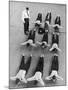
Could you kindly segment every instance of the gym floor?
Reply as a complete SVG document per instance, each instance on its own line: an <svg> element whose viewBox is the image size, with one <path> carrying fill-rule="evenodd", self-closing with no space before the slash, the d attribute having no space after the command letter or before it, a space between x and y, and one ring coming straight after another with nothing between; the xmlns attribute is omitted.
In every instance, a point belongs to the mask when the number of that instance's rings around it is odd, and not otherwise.
<svg viewBox="0 0 68 90"><path fill-rule="evenodd" d="M27 61L27 57L31 54L33 55L32 58L32 60L30 68L26 76L26 78L31 77L32 75L32 73L36 66L37 65L38 57L43 53L45 57L44 60L44 66L43 75L43 79L45 83L45 87L48 86L61 86L66 85L66 5L62 4L52 4L42 3L28 2L14 1L10 1L9 4L9 20L10 18L9 25L9 50L10 48L9 55L9 77L14 76L17 74L19 65L20 65L21 57L23 53L25 54L26 58ZM49 82L45 82L44 78L47 76L48 76L49 71L51 63L51 59L53 55L53 53L49 52L49 49L48 48L43 50L39 47L35 48L29 47L31 48L26 48L26 45L25 47L20 45L20 44L26 40L27 36L24 35L24 29L22 19L22 11L26 8L24 7L29 7L30 13L30 23L29 27L31 30L34 26L34 22L36 19L39 12L42 13L42 18L44 22L45 17L47 13L47 12L51 12L52 14L52 20L51 24L54 24L54 21L57 15L60 15L61 19L61 24L63 28L59 31L64 33L60 33L59 40L59 46L62 51L62 52L59 53L59 72L58 72L61 77L63 77L63 81L59 80L60 81L56 81L56 83ZM9 86L10 88L14 88L33 87L33 83L29 83L29 85L25 85L23 84L22 86L22 84L18 86L16 86L14 82L9 80ZM36 35L36 41L40 41L42 39L42 35L39 35L37 32ZM51 43L51 34L49 34L49 43ZM42 86L39 84L37 84L37 86ZM52 28L49 29L52 30Z"/></svg>

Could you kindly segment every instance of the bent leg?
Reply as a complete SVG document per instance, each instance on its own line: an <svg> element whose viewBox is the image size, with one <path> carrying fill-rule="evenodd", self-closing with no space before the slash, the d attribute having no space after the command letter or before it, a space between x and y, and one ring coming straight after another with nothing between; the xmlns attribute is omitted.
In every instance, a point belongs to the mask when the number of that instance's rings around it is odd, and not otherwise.
<svg viewBox="0 0 68 90"><path fill-rule="evenodd" d="M44 79L47 80L51 80L54 75L55 75L55 72L53 70L49 76Z"/></svg>
<svg viewBox="0 0 68 90"><path fill-rule="evenodd" d="M63 80L63 78L58 75L58 74L57 72L55 76L57 77L57 80Z"/></svg>
<svg viewBox="0 0 68 90"><path fill-rule="evenodd" d="M29 43L29 40L20 44L23 45L27 45L25 44Z"/></svg>
<svg viewBox="0 0 68 90"><path fill-rule="evenodd" d="M10 77L10 80L15 81L17 78L17 76L12 76L14 77Z"/></svg>
<svg viewBox="0 0 68 90"><path fill-rule="evenodd" d="M38 41L36 43L40 45L43 43Z"/></svg>
<svg viewBox="0 0 68 90"><path fill-rule="evenodd" d="M16 80L17 78L20 79L20 77L22 74L22 70L20 70L17 74L17 75L10 78L12 80Z"/></svg>
<svg viewBox="0 0 68 90"><path fill-rule="evenodd" d="M51 48L48 50L51 51L55 48L55 44L53 44Z"/></svg>
<svg viewBox="0 0 68 90"><path fill-rule="evenodd" d="M31 81L35 80L35 76L33 76L29 78L28 77L27 81Z"/></svg>
<svg viewBox="0 0 68 90"><path fill-rule="evenodd" d="M49 44L48 43L44 41L43 43L46 44L44 45L49 47L51 45Z"/></svg>
<svg viewBox="0 0 68 90"><path fill-rule="evenodd" d="M61 52L61 50L58 46L57 44L55 48L59 51Z"/></svg>
<svg viewBox="0 0 68 90"><path fill-rule="evenodd" d="M43 80L42 79L42 73L40 72L36 72L35 75L36 80L43 86L45 85Z"/></svg>

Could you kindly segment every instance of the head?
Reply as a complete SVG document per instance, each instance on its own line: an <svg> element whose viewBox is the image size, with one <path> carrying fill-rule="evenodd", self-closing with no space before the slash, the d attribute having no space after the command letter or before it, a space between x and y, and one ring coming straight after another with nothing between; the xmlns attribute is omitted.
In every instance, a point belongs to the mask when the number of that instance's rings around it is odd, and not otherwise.
<svg viewBox="0 0 68 90"><path fill-rule="evenodd" d="M26 7L27 12L29 9L29 7Z"/></svg>
<svg viewBox="0 0 68 90"><path fill-rule="evenodd" d="M45 48L45 44L43 42L42 45L41 45L43 49Z"/></svg>
<svg viewBox="0 0 68 90"><path fill-rule="evenodd" d="M53 82L57 81L56 80L56 78L55 74L52 78Z"/></svg>
<svg viewBox="0 0 68 90"><path fill-rule="evenodd" d="M28 42L26 46L29 47L30 45Z"/></svg>
<svg viewBox="0 0 68 90"><path fill-rule="evenodd" d="M58 53L58 51L55 47L53 50L54 53ZM55 54L54 56L56 56Z"/></svg>

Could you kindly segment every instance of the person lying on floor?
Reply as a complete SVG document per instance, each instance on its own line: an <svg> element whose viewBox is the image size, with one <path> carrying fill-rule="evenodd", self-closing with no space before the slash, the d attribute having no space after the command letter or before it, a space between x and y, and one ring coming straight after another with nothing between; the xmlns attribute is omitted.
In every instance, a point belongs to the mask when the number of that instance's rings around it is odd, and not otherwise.
<svg viewBox="0 0 68 90"><path fill-rule="evenodd" d="M49 30L49 27L51 23L51 12L49 13L47 13L45 20L40 26L38 30L38 34L44 34L45 32L45 30Z"/></svg>
<svg viewBox="0 0 68 90"><path fill-rule="evenodd" d="M28 72L29 68L31 63L32 55L30 55L27 62L25 64L25 58L24 54L23 54L19 68L19 72L15 75L17 76L10 77L10 80L15 81L16 81L16 83L17 85L20 81L24 83L27 83L27 81L25 77Z"/></svg>
<svg viewBox="0 0 68 90"><path fill-rule="evenodd" d="M43 27L47 29L47 26L48 28L51 23L51 21L52 15L51 17L51 12L47 13L45 20L45 27Z"/></svg>
<svg viewBox="0 0 68 90"><path fill-rule="evenodd" d="M57 80L55 79L59 80L63 80L63 78L58 75L59 66L58 55L56 54L55 53L52 60L51 69L48 77L45 78L45 80Z"/></svg>
<svg viewBox="0 0 68 90"><path fill-rule="evenodd" d="M44 29L43 28L41 25L42 23L42 13L38 13L37 20L36 18L35 25L36 31L38 31L38 34L43 34Z"/></svg>
<svg viewBox="0 0 68 90"><path fill-rule="evenodd" d="M36 70L35 71L34 76L31 77L26 80L28 81L36 81L42 85L43 86L45 86L43 79L42 81L43 71L44 59L44 55L41 55L39 58L39 60L37 64Z"/></svg>
<svg viewBox="0 0 68 90"><path fill-rule="evenodd" d="M38 13L37 19L36 19L35 23L35 27L38 29L39 28L41 23L42 23L42 13Z"/></svg>
<svg viewBox="0 0 68 90"><path fill-rule="evenodd" d="M43 35L43 37L41 41L42 42L37 41L37 45L38 43L41 47L42 45L42 49L43 48L51 46L48 44L48 31L47 29Z"/></svg>
<svg viewBox="0 0 68 90"><path fill-rule="evenodd" d="M35 36L36 30L34 29L35 30L30 30L27 40L25 42L21 43L21 45L25 45L30 46L30 45L35 47L36 46L35 43Z"/></svg>
<svg viewBox="0 0 68 90"><path fill-rule="evenodd" d="M53 25L52 25L55 31L55 32L59 32L59 28L60 30L62 28L61 23L61 21L60 16L57 16L55 20L55 24Z"/></svg>
<svg viewBox="0 0 68 90"><path fill-rule="evenodd" d="M59 51L61 51L61 49L59 47L59 33L57 33L53 32L52 37L52 46L49 50L49 51L53 51L55 49Z"/></svg>

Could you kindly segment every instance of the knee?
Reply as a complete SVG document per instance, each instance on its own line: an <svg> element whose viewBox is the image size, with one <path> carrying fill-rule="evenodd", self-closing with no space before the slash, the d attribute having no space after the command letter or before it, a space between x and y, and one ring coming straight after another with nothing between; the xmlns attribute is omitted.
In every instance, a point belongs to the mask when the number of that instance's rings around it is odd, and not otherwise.
<svg viewBox="0 0 68 90"><path fill-rule="evenodd" d="M55 42L54 47L57 47L57 44Z"/></svg>
<svg viewBox="0 0 68 90"><path fill-rule="evenodd" d="M42 77L42 73L40 72L36 72L35 74L37 78L41 78Z"/></svg>

